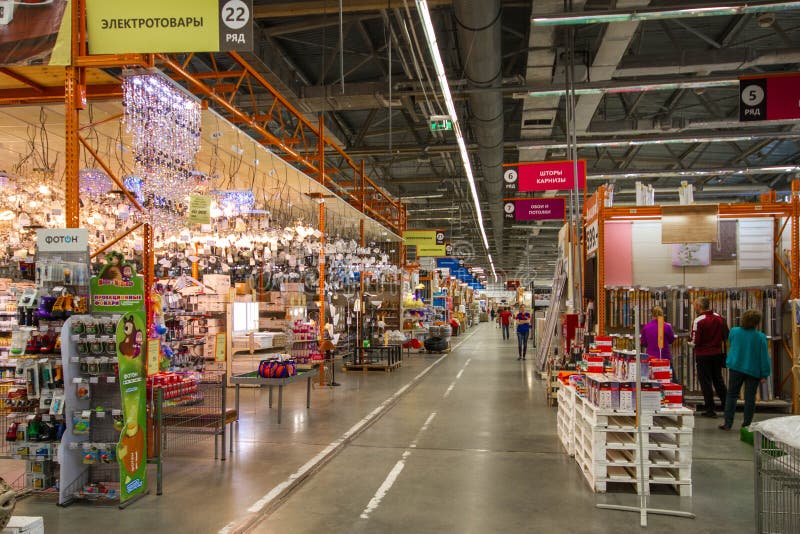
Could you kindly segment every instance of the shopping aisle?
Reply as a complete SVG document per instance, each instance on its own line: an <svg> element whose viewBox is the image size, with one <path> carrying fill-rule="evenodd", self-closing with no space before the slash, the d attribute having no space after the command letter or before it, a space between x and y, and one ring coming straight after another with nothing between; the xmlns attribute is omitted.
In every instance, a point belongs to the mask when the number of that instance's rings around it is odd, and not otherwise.
<svg viewBox="0 0 800 534"><path fill-rule="evenodd" d="M226 462L214 461L210 440L201 441L192 450L176 451L165 459L165 494L159 498L151 494L124 511L82 504L60 509L51 502L26 499L18 504L17 515L44 515L47 534L73 533L75 524L96 532L134 533L143 531L168 532L230 533L256 520L254 533L348 532L409 532L640 532L636 515L595 510L596 502L636 503L635 496L622 494L596 495L591 492L573 459L563 453L555 435L555 410L545 406L543 384L534 376L533 363L516 361L516 340L501 341L500 331L490 324L483 324L452 341L463 344L447 356L419 354L406 359L401 369L393 373L349 373L337 376L343 387L313 390L311 409L306 411L304 387L287 388L283 425L277 425L274 412L266 408L266 391L255 389L242 392L242 419L233 453ZM681 527L696 532L744 532L752 526L752 450L733 435L716 430L717 420L698 419L695 431L694 499L682 499L672 495L659 496L654 505L665 507L683 507L699 514L696 521L653 517L649 532L674 532ZM362 430L321 468L301 471L355 428ZM282 501L276 499L283 484L295 480L301 472L309 477Z"/></svg>
<svg viewBox="0 0 800 534"><path fill-rule="evenodd" d="M473 532L639 532L638 515L596 510L596 502L636 503L635 495L593 495L572 459L562 452L555 433L555 410L545 407L543 384L534 377L533 362L517 362L514 339L504 342L493 325L482 325L472 339L451 355L384 416L253 529L258 533L350 532ZM694 510L699 516L695 521L651 516L649 532L671 532L688 527L694 532L739 532L749 530L752 520L752 474L747 447L712 427L713 421L700 421L696 437L695 496L692 501L667 494L656 498L656 505ZM705 448L706 439L714 444Z"/></svg>

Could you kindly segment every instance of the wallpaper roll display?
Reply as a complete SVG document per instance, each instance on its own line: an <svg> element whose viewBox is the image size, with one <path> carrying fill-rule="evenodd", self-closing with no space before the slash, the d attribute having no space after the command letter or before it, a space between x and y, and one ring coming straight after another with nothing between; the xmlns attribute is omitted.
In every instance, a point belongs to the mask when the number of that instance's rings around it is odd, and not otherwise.
<svg viewBox="0 0 800 534"><path fill-rule="evenodd" d="M672 267L687 267L708 266L710 263L711 247L709 243L686 243L682 244L672 244Z"/></svg>

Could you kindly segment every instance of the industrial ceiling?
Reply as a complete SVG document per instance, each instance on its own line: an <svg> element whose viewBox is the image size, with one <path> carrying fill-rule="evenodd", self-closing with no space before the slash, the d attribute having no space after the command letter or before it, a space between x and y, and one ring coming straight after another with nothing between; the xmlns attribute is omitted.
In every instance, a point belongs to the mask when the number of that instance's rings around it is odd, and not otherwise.
<svg viewBox="0 0 800 534"><path fill-rule="evenodd" d="M576 99L575 122L579 158L587 160L589 194L602 183L614 183L616 203L632 201L635 181L655 185L657 203L676 202L678 185L684 180L695 184L698 199L712 201L752 200L769 187L784 192L797 173L799 129L794 121L740 124L738 76L800 71L800 2L781 2L785 7L741 14L680 18L645 17L624 22L558 26L532 24L533 19L563 13L570 3L573 12L595 15L715 5L677 0L428 0L438 43L475 174L491 253L500 275L523 278L533 268L543 275L552 272L558 223L503 225L501 164L522 161L558 160L567 157L566 62L570 31L574 31ZM486 267L487 259L453 132L431 132L428 117L443 113L442 98L414 0L255 0L259 48L248 59L305 114L325 114L325 124L351 157L365 160L368 175L409 204L409 228L444 228L459 253ZM746 2L766 5L778 2Z"/></svg>

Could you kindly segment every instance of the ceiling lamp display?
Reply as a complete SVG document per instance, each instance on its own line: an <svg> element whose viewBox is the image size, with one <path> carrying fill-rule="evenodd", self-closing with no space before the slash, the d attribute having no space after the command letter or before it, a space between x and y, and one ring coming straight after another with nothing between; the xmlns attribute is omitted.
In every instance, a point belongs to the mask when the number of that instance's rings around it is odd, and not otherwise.
<svg viewBox="0 0 800 534"><path fill-rule="evenodd" d="M141 180L140 191L149 222L161 228L172 226L183 217L186 210L186 199L195 189L197 184L194 171L196 157L201 145L201 108L198 100L161 75L135 73L126 76L123 86L123 100L126 131L131 134L134 159L134 174Z"/></svg>

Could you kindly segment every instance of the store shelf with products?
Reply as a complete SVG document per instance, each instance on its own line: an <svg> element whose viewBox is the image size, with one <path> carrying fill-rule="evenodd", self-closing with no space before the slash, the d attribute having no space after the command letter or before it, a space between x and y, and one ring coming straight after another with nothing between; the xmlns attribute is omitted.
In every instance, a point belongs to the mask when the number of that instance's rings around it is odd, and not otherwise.
<svg viewBox="0 0 800 534"><path fill-rule="evenodd" d="M760 327L768 337L773 363L773 375L758 391L763 406L787 400L799 386L791 377L786 348L782 338L788 319L784 302L787 297L795 298L800 290L800 279L794 266L798 261L798 224L789 224L800 216L796 202L778 202L774 195L765 195L760 202L695 206L665 206L611 207L603 186L586 203L591 214L586 223L597 234L597 245L586 257L588 272L597 275L584 280L585 293L594 296L597 321L597 334L632 334L633 305L641 306L643 324L649 321L652 307L658 305L665 309L665 320L672 324L678 338L672 349L676 377L687 389L687 400L695 401L699 389L695 375L693 351L688 344L688 335L695 316L691 306L698 297L709 297L713 310L725 317L730 327L738 325L742 313L748 309L759 309L763 318ZM668 243L662 243L662 230L668 228L665 216L677 209L713 212L716 246L702 243L678 243L680 232L667 236ZM696 240L691 234L693 226L685 229L687 240ZM796 181L792 186L796 191L800 186Z"/></svg>
<svg viewBox="0 0 800 534"><path fill-rule="evenodd" d="M692 322L694 318L693 305L698 298L705 297L710 299L712 309L726 318L729 327L739 326L742 313L749 309L757 309L762 315L762 330L770 341L769 348L775 362L784 350L780 341L783 328L780 309L782 305L783 288L780 284L755 287L720 288L680 287L620 287L606 288L608 305L606 322L607 328L614 340L615 351L633 354L633 307L640 307L643 317L649 317L653 306L659 306L664 310L665 321L671 324L677 339L670 348L677 381L686 388L690 399L695 400L700 389L696 374L693 352L690 342ZM776 401L772 382L768 381L760 386L758 394L759 401ZM779 403L783 407L788 407L788 403Z"/></svg>

